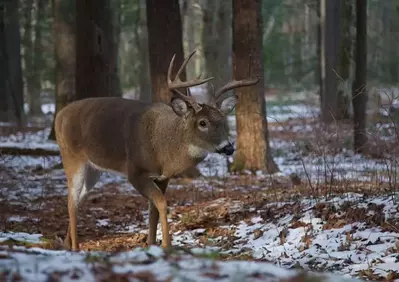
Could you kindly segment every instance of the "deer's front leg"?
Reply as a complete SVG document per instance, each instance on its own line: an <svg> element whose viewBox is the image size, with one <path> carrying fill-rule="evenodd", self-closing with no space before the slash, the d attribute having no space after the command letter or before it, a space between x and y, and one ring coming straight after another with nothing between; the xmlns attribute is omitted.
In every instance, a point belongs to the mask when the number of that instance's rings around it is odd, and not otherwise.
<svg viewBox="0 0 399 282"><path fill-rule="evenodd" d="M156 239L157 227L159 220L159 213L156 207L153 202L149 199L149 231L147 241L148 245L152 245L156 244ZM159 188L165 196L165 194L169 181L167 178L166 180L160 181L155 181L155 183Z"/></svg>
<svg viewBox="0 0 399 282"><path fill-rule="evenodd" d="M154 244L156 237L156 230L159 217L162 229L162 247L166 248L170 247L170 240L169 229L167 219L167 204L166 199L164 193L166 189L168 182L161 182L160 187L152 180L146 175L141 176L136 174L137 175L129 175L129 181L135 188L138 192L150 201L156 207L157 213L150 203L149 228L149 233L148 242ZM165 187L163 188L163 184Z"/></svg>

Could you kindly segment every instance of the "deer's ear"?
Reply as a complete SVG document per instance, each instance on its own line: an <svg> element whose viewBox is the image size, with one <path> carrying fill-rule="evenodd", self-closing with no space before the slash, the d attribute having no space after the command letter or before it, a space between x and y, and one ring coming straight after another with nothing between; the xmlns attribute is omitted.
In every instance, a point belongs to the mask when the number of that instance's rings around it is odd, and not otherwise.
<svg viewBox="0 0 399 282"><path fill-rule="evenodd" d="M237 100L236 96L233 96L229 97L224 100L223 101L220 106L220 110L226 115L230 113L234 108L237 102Z"/></svg>
<svg viewBox="0 0 399 282"><path fill-rule="evenodd" d="M179 116L183 117L187 115L189 111L189 109L187 103L181 99L177 98L176 98L172 100L171 105L174 112Z"/></svg>

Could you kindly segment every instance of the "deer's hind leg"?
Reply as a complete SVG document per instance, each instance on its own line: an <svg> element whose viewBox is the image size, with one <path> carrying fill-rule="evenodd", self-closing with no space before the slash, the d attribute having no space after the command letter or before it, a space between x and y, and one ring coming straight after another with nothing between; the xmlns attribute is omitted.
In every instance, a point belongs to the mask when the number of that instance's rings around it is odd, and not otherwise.
<svg viewBox="0 0 399 282"><path fill-rule="evenodd" d="M67 233L64 243L65 248L74 250L79 250L79 246L77 234L77 218L79 205L83 202L87 195L88 191L94 187L100 176L101 172L88 165L87 160L71 161L63 156L64 169L67 177L68 185L68 205L69 221Z"/></svg>

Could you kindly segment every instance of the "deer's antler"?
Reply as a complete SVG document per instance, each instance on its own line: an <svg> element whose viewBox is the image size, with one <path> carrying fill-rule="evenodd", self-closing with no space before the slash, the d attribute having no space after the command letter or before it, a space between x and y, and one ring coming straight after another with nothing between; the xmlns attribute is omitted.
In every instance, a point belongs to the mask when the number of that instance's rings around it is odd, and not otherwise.
<svg viewBox="0 0 399 282"><path fill-rule="evenodd" d="M238 80L240 81L235 80L231 81L223 86L217 90L213 96L214 96L214 102L218 108L219 107L220 107L223 101L229 97L233 96L235 94L227 93L224 96L223 94L228 91L237 88L254 85L258 83L260 79L256 78L257 79Z"/></svg>
<svg viewBox="0 0 399 282"><path fill-rule="evenodd" d="M167 76L168 87L170 91L172 91L174 95L181 99L190 105L194 110L196 112L200 111L201 107L190 94L189 87L191 87L203 84L213 79L213 77L206 78L201 80L201 75L196 79L189 81L184 81L186 82L181 81L180 76L181 73L184 69L194 54L195 54L196 50L194 50L184 61L180 67L176 75L174 80L171 79L171 74L175 59L175 55L173 56L169 65ZM187 96L178 90L180 88L187 88Z"/></svg>

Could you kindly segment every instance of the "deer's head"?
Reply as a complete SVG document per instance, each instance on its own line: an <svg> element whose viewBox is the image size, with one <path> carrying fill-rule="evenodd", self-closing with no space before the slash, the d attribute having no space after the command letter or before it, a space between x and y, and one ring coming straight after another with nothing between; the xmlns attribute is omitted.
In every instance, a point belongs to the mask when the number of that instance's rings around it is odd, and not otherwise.
<svg viewBox="0 0 399 282"><path fill-rule="evenodd" d="M226 93L230 90L241 87L253 85L259 82L259 79L234 81L228 83L216 91L209 94L210 100L206 103L202 104L197 102L190 94L189 87L200 85L210 81L214 77L200 79L201 75L195 80L184 82L180 80L180 74L196 51L194 50L185 60L178 71L174 80L171 79L171 74L175 57L174 55L168 68L168 85L169 89L173 94L171 102L171 106L174 112L179 116L184 119L188 129L192 137L192 143L189 148L191 150L190 155L195 156L202 157L210 152L214 152L228 155L232 155L235 150L233 144L229 139L227 115L234 109L237 99L234 93ZM184 94L178 88L187 88L186 94Z"/></svg>

